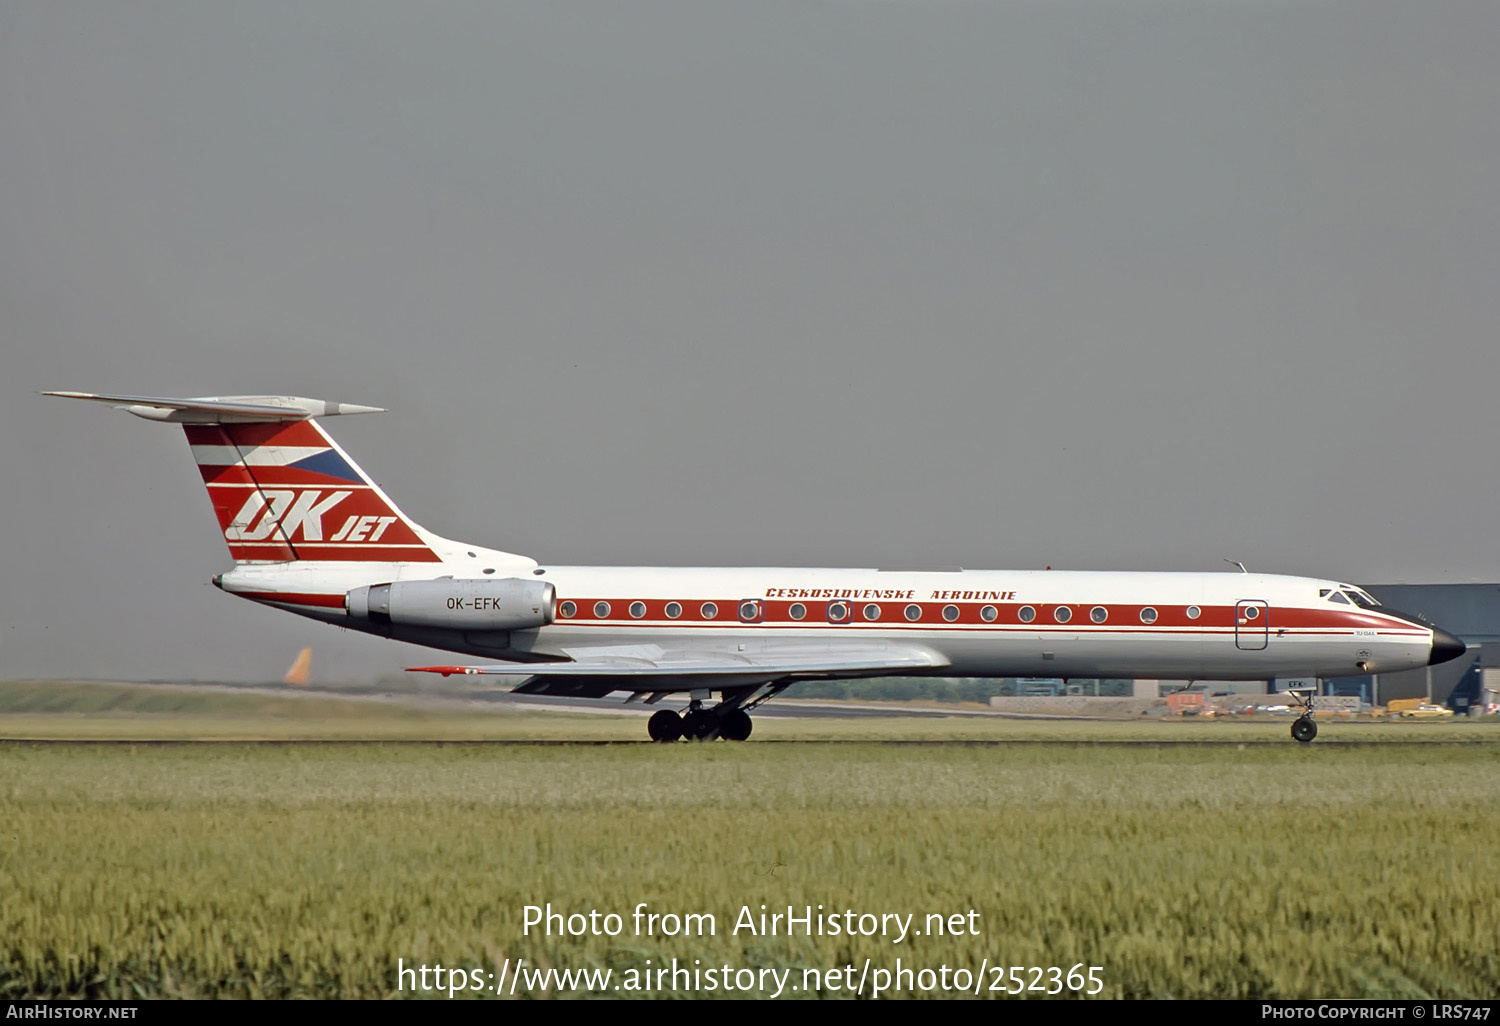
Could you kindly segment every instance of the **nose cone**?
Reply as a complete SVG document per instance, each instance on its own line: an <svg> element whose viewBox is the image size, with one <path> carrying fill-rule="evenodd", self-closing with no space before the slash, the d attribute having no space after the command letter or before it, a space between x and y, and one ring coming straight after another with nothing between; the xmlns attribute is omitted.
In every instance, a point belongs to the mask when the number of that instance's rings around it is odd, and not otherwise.
<svg viewBox="0 0 1500 1026"><path fill-rule="evenodd" d="M1429 665L1437 665L1457 658L1466 652L1466 643L1440 628L1432 627L1433 639Z"/></svg>

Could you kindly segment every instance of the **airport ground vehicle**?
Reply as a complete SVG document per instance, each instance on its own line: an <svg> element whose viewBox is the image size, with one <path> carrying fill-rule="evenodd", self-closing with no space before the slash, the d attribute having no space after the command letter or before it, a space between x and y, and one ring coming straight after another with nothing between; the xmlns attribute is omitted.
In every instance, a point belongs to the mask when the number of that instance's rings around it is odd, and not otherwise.
<svg viewBox="0 0 1500 1026"><path fill-rule="evenodd" d="M1443 719L1450 718L1455 714L1447 707L1428 702L1424 699L1394 699L1387 704L1387 716L1393 719Z"/></svg>

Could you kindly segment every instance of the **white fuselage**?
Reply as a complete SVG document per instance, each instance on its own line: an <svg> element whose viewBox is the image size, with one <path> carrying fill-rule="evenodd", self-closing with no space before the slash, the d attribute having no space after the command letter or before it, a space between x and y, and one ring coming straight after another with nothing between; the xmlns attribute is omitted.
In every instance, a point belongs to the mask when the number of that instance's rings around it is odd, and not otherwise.
<svg viewBox="0 0 1500 1026"><path fill-rule="evenodd" d="M1320 579L1261 574L1022 571L909 572L860 569L750 568L500 567L495 575L548 581L556 588L557 619L544 627L509 632L356 623L344 609L346 592L365 584L451 577L483 579L477 563L304 563L243 565L217 579L224 590L333 623L455 652L521 661L569 656L580 650L628 653L635 647L691 645L695 650L749 653L790 642L813 649L884 641L939 652L942 666L928 672L945 676L1105 677L1193 679L1257 679L1390 672L1428 665L1436 641L1432 627L1382 608L1364 608L1336 598L1344 584Z"/></svg>

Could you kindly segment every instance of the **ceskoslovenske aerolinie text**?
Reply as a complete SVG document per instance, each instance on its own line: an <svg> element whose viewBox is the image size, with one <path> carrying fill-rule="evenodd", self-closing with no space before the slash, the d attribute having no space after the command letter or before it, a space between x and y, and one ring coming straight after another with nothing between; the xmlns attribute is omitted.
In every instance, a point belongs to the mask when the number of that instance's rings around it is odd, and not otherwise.
<svg viewBox="0 0 1500 1026"><path fill-rule="evenodd" d="M981 913L972 909L948 913L863 912L851 909L827 909L823 906L742 906L727 931L729 936L784 937L832 937L847 936L882 937L897 945L914 936L980 936ZM625 932L635 936L719 936L719 919L714 913L659 912L642 902L626 915L592 909L587 912L558 911L548 904L523 906L523 933L527 936L618 936Z"/></svg>

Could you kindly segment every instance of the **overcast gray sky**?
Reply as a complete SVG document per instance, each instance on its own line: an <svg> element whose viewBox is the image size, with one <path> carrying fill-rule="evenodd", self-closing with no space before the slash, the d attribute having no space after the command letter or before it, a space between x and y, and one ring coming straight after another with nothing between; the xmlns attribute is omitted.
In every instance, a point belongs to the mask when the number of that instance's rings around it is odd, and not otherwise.
<svg viewBox="0 0 1500 1026"><path fill-rule="evenodd" d="M561 563L1224 569L1227 556L1260 570L1376 582L1497 580L1500 323L1500 4L1476 3L811 3L0 3L0 465L7 471L0 562L0 676L277 677L304 644L321 678L380 676L423 654L225 597L207 583L229 560L179 430L33 394L45 388L179 395L283 392L389 407L390 414L327 422L336 436L412 516L437 532Z"/></svg>

